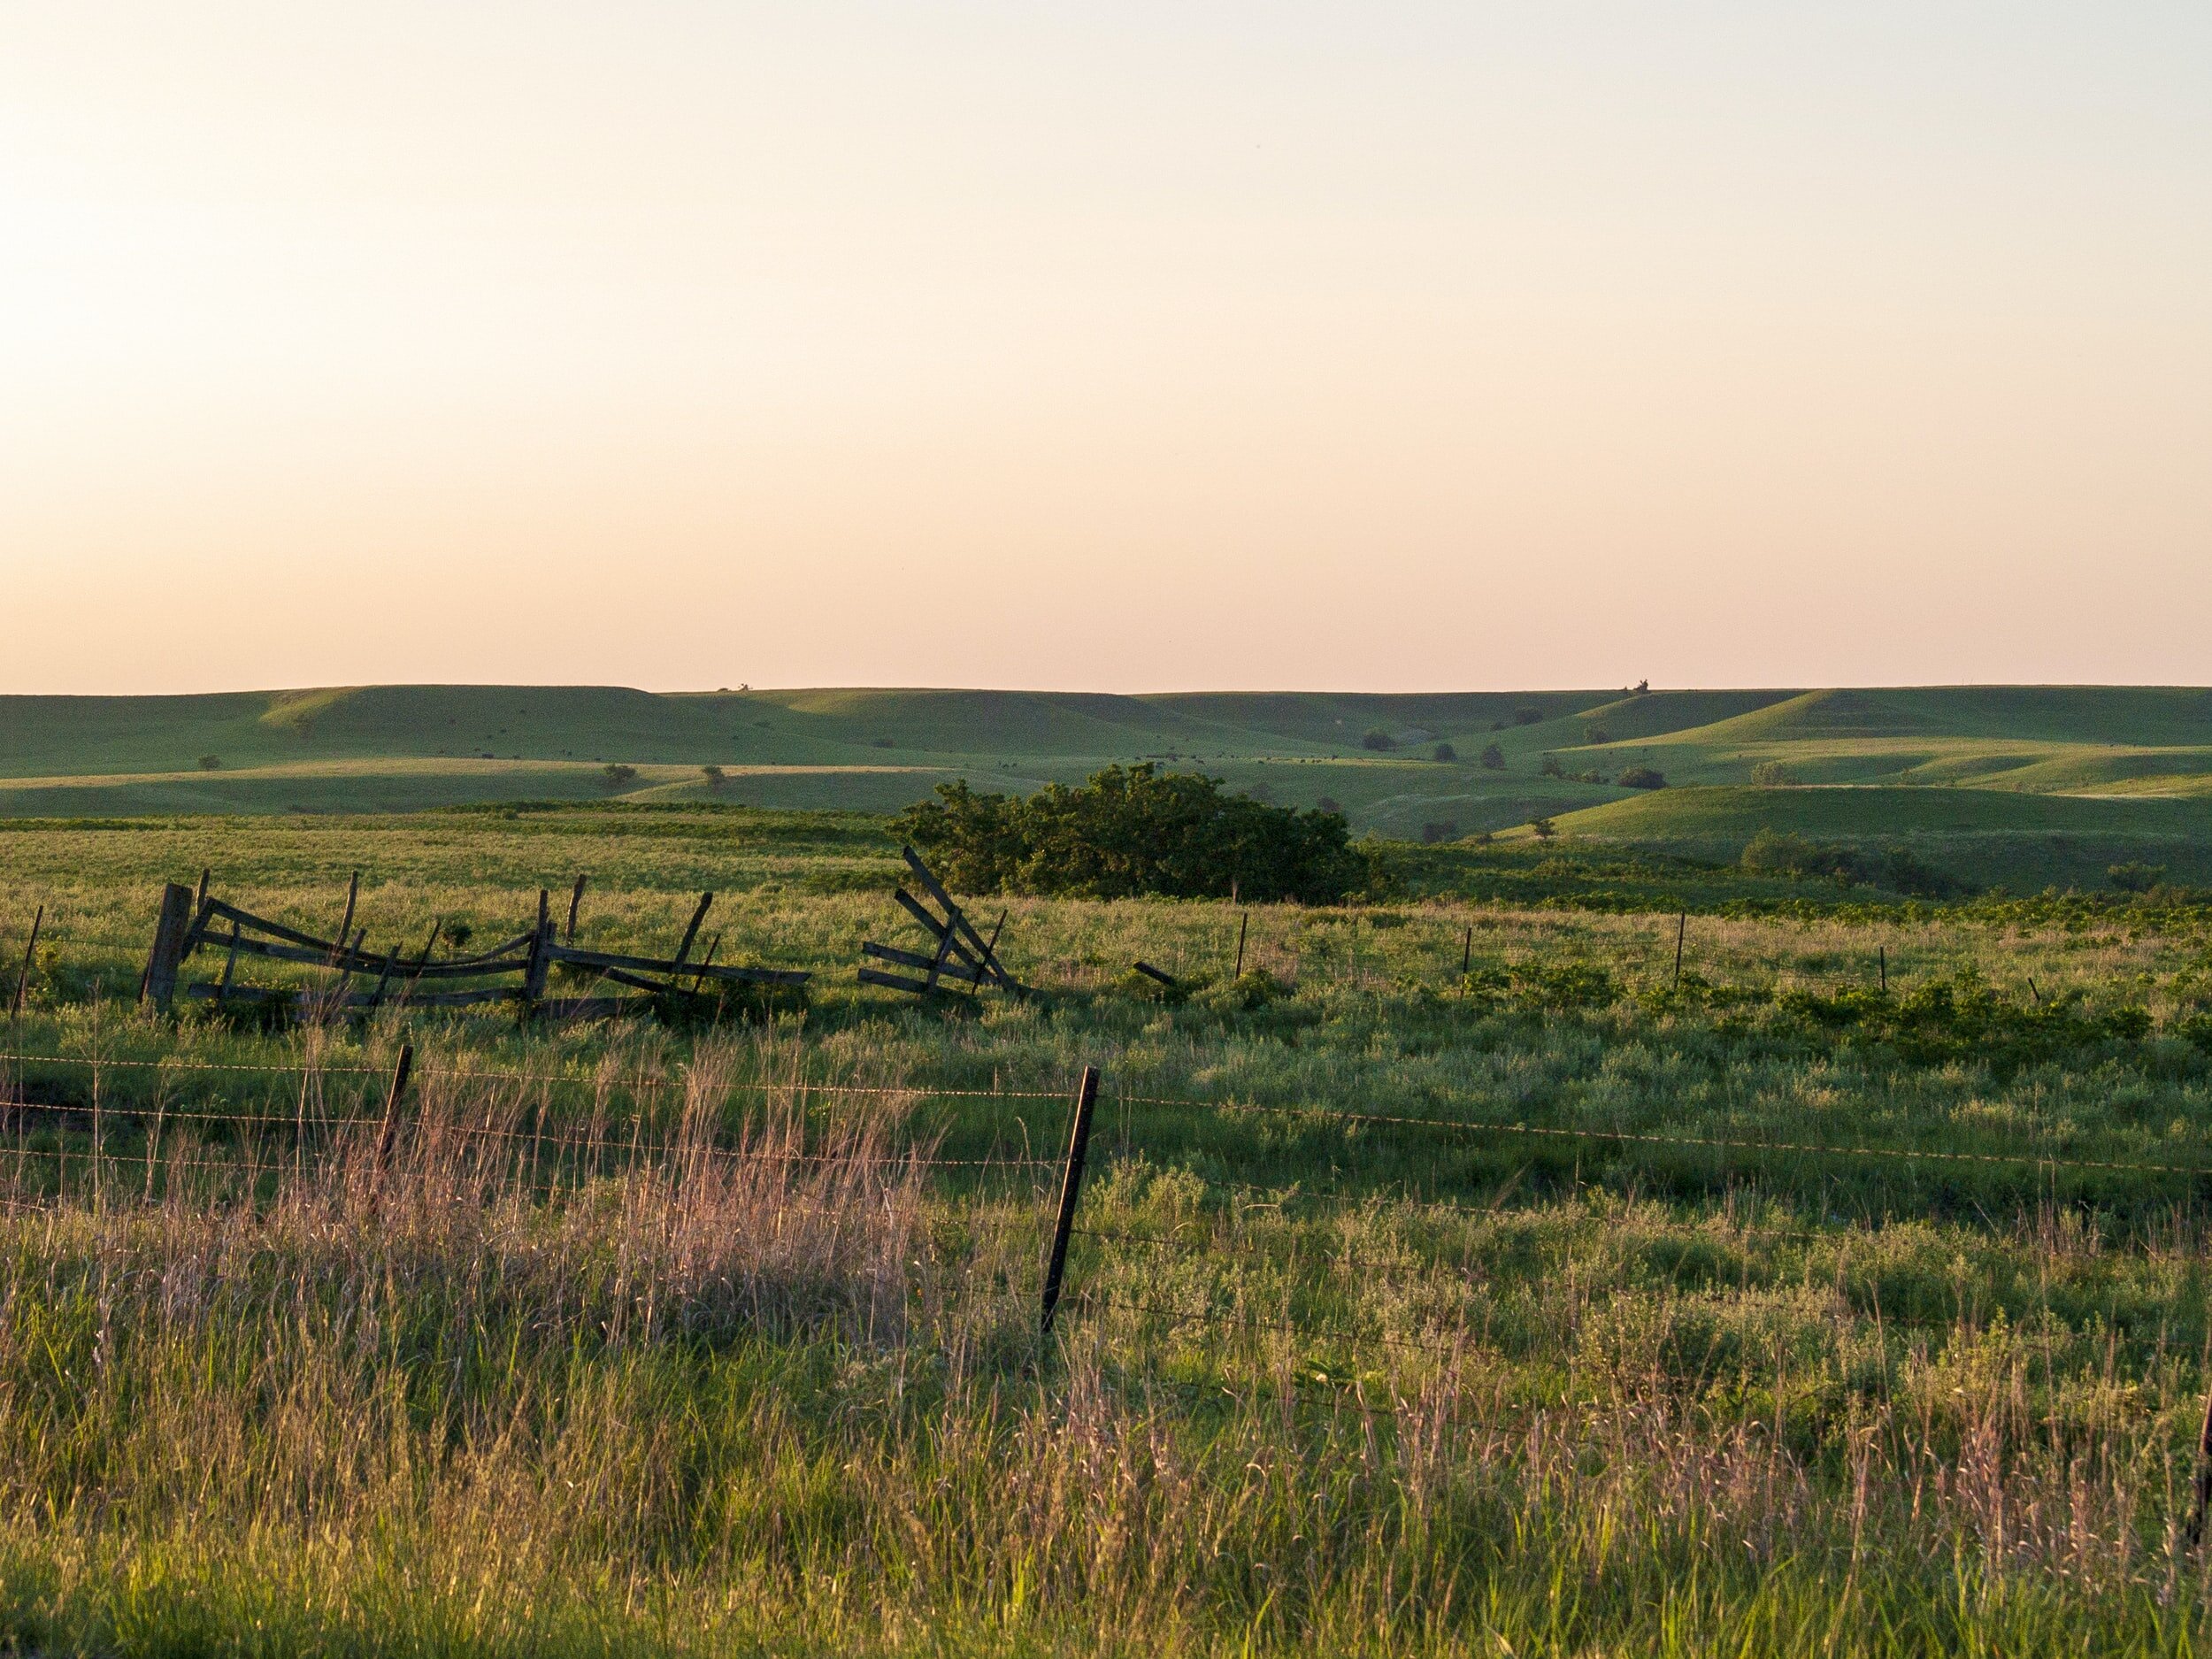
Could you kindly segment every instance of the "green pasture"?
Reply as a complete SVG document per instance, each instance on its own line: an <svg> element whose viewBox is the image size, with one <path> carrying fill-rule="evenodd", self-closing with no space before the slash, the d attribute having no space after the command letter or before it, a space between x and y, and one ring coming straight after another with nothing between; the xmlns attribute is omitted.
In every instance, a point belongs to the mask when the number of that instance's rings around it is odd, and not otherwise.
<svg viewBox="0 0 2212 1659"><path fill-rule="evenodd" d="M962 690L729 690L666 695L612 687L372 687L182 697L0 697L0 818L401 813L473 803L622 801L889 812L957 778L980 789L1025 793L1133 760L1196 768L1278 804L1338 807L1358 832L1413 842L1514 834L1545 818L1571 834L1726 863L1763 826L1874 849L1903 844L1955 880L1982 887L2101 886L2113 863L2163 864L2173 880L2205 881L2212 796L2212 692L2185 687L1941 687L1413 694L1218 693L1132 695ZM1656 793L1622 787L1621 776L1639 767L1664 776Z"/></svg>
<svg viewBox="0 0 2212 1659"><path fill-rule="evenodd" d="M1973 791L1665 790L1601 808L1636 833L1391 848L1378 897L1329 908L967 895L1037 995L916 1002L855 981L862 940L919 941L889 895L904 872L882 816L695 803L639 760L644 800L369 814L18 818L0 826L0 987L12 995L31 915L46 917L0 1067L0 1644L25 1653L857 1654L2194 1654L2212 1634L2212 1576L2183 1539L2212 1342L2212 913L2187 894L1919 904L1684 856L1701 834L1725 851L1763 800L1848 795L1867 817L1777 820L1889 833L1899 806ZM664 952L706 888L720 959L812 970L805 1002L743 1020L533 1025L502 1010L282 1025L134 1002L160 884L205 870L214 892L317 934L335 928L352 872L371 947L419 944L434 922L495 940L586 873L583 943ZM1038 1335L1041 1263L1079 1070L1104 1077L1057 1328ZM2185 833L2183 805L2051 798L2044 805ZM385 1152L374 1136L403 1041L416 1075ZM1989 835L2017 795L1912 833ZM313 986L323 969L249 964L250 980Z"/></svg>

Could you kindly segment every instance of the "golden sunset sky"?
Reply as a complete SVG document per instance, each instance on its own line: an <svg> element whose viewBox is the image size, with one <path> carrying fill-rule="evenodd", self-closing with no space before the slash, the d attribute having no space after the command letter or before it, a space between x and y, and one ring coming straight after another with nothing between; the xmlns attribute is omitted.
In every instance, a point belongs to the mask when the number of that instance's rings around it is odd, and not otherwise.
<svg viewBox="0 0 2212 1659"><path fill-rule="evenodd" d="M1396 689L1561 686L2212 680L2212 7L2198 4L88 4L0 8L0 691L157 691L411 680Z"/></svg>

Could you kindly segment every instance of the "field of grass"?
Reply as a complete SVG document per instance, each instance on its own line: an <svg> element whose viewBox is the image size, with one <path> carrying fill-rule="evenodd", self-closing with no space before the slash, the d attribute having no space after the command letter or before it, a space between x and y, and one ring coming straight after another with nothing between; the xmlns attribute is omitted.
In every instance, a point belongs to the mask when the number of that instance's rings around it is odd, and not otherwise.
<svg viewBox="0 0 2212 1659"><path fill-rule="evenodd" d="M1763 826L1873 847L1904 844L1959 881L2024 889L2101 883L2111 863L2166 864L2173 879L2206 880L2212 835L2212 692L2191 688L2003 687L1369 695L1304 693L1125 695L946 690L824 690L657 695L611 687L383 687L184 697L0 697L0 817L396 812L489 801L717 801L775 808L890 811L952 779L1019 794L1136 759L1198 768L1283 805L1337 804L1360 832L1412 841L1511 833L1547 817L1578 835L1725 861ZM1664 774L1664 803L1618 781L1632 767Z"/></svg>
<svg viewBox="0 0 2212 1659"><path fill-rule="evenodd" d="M2182 1536L2212 1350L2212 911L2189 897L1909 905L1640 849L1695 842L1699 793L1665 791L1601 811L1680 814L1615 840L1402 849L1393 898L1334 909L1001 899L1009 964L1045 995L919 1006L853 981L860 940L913 941L888 895L901 866L880 818L665 803L352 816L12 820L0 833L0 989L40 904L48 922L0 1074L14 1094L0 1154L0 1640L34 1652L1875 1654L2196 1653L2212 1632L2212 1575ZM808 1004L760 1025L525 1027L508 1014L407 1015L281 1031L133 1006L159 884L207 868L217 893L327 934L356 869L371 946L421 940L434 918L494 938L586 872L585 942L664 951L709 887L722 959L814 969ZM1039 1340L1037 1293L1074 1078L1089 1064L1104 1079L1058 1329ZM388 1156L376 1145L390 1064L408 1040L418 1073ZM1337 715L1285 699L1283 741ZM1183 981L1171 992L1129 972L1140 956Z"/></svg>

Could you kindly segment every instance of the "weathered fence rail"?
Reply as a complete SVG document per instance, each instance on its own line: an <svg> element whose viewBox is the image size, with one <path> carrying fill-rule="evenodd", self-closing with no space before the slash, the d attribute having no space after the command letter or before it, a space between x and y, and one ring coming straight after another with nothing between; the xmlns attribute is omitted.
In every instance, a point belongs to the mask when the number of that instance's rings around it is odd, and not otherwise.
<svg viewBox="0 0 2212 1659"><path fill-rule="evenodd" d="M179 995L219 1005L289 1003L302 1011L363 1012L397 1003L426 1008L455 1008L511 1002L527 1013L548 1018L604 1017L659 1009L672 998L703 999L709 988L744 985L798 987L812 977L804 971L716 963L718 934L701 959L690 955L716 895L703 893L675 954L666 957L584 949L572 942L585 882L579 877L570 902L565 935L557 934L550 918L549 892L540 890L535 923L483 951L438 957L434 955L442 925L434 925L419 949L370 950L353 923L358 895L358 874L349 886L344 918L337 935L326 940L209 894L172 882L165 887L141 991L143 998L165 1008ZM236 978L241 957L322 970L322 979L309 986L271 987L243 984ZM550 972L562 966L641 995L550 996L547 993ZM201 952L222 956L219 977L183 983L187 963Z"/></svg>

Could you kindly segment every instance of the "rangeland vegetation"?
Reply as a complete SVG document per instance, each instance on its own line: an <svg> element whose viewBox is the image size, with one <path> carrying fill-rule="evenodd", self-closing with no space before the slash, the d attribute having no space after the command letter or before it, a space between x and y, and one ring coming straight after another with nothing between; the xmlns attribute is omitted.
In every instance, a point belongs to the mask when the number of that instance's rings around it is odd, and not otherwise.
<svg viewBox="0 0 2212 1659"><path fill-rule="evenodd" d="M1580 840L1373 848L1363 890L1315 905L1007 894L1002 951L1037 998L955 995L927 1007L853 983L858 941L896 930L897 838L879 818L623 804L369 818L19 823L0 831L0 988L12 994L30 917L46 915L2 1074L17 1099L0 1152L0 1621L30 1650L805 1651L2192 1652L2202 1646L2212 1579L2185 1537L2212 1332L2202 1256L2212 1153L2212 911L2162 874L2073 895L1909 897L1818 856L1698 863ZM227 895L326 936L353 869L372 942L419 941L434 920L501 938L577 871L592 875L580 935L602 949L666 950L703 888L716 888L723 959L818 970L807 1007L743 1025L525 1025L495 1011L284 1023L134 1005L158 884L210 865ZM1105 1077L1056 1330L1040 1341L1037 1294L1075 1077L1088 1064ZM383 1115L400 1043L417 1057L397 1120Z"/></svg>

